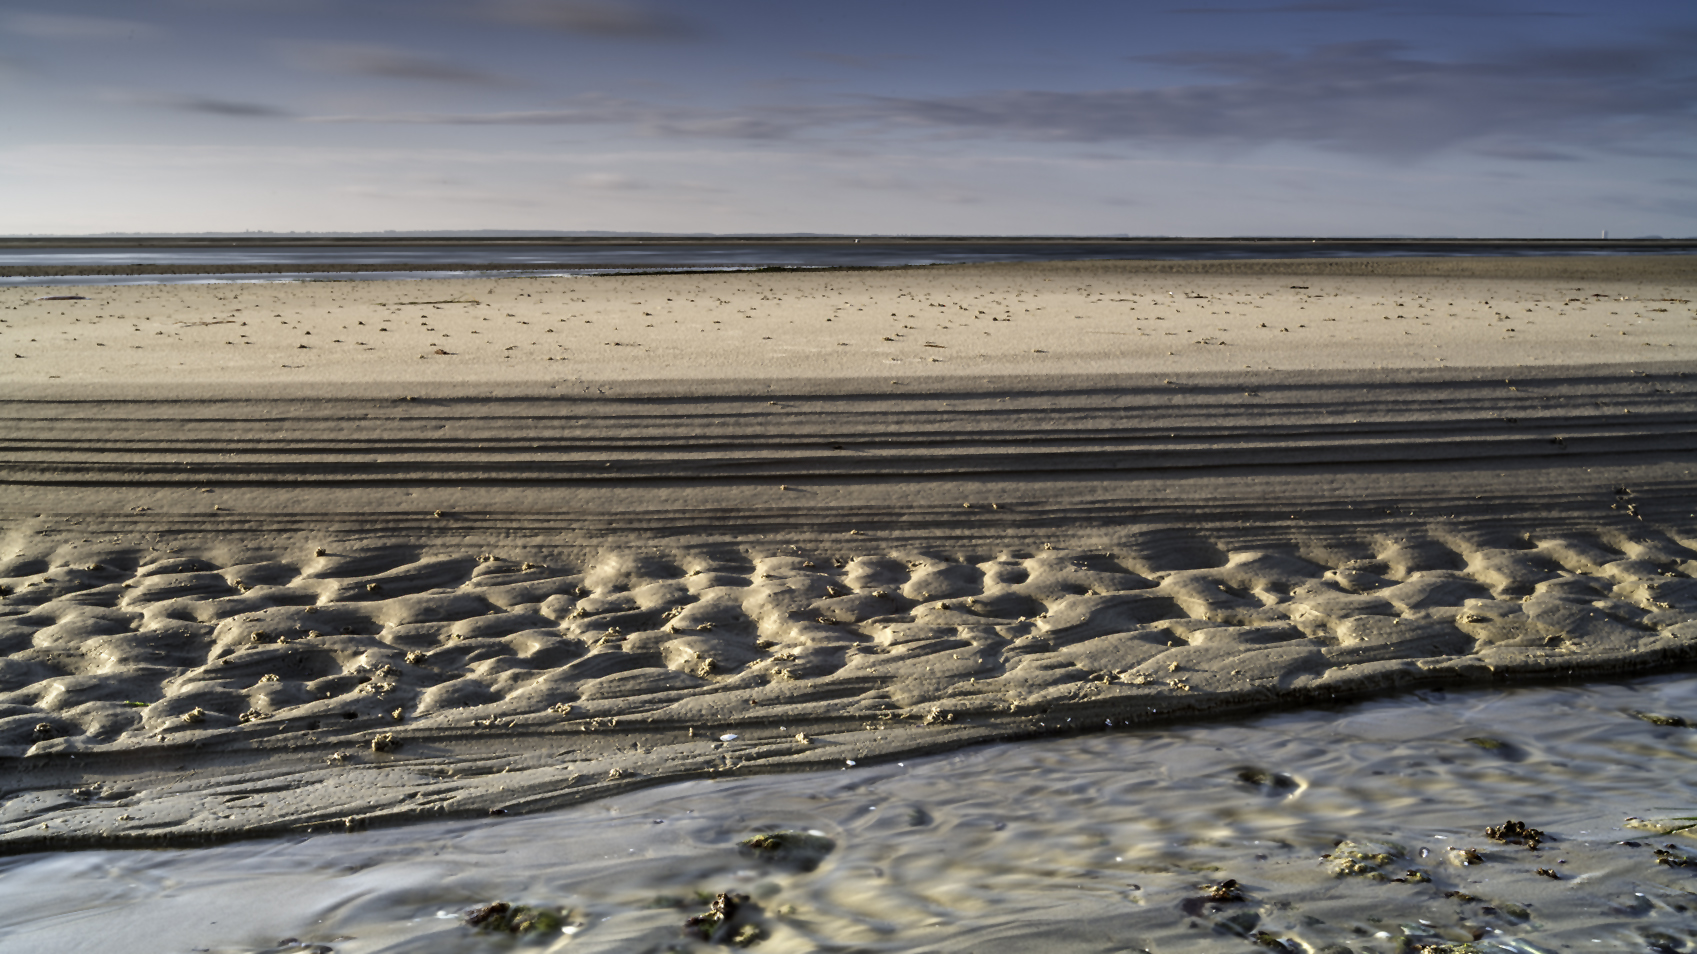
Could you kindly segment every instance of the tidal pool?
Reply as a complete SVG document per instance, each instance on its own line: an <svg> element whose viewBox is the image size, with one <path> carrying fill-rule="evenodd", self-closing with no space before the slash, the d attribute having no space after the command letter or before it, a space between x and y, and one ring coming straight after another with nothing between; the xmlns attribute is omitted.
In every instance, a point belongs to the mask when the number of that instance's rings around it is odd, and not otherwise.
<svg viewBox="0 0 1697 954"><path fill-rule="evenodd" d="M760 952L1429 951L1697 951L1697 837L1679 831L1697 812L1697 677L1686 674L1613 683L1411 695L1338 708L1281 713L1229 724L1081 734L820 773L677 783L549 814L254 841L203 849L39 854L0 860L0 952L420 952L725 950L687 937L681 926L723 891L750 897L738 916ZM463 924L464 912L493 900L561 908L564 922L528 940L484 933ZM814 832L836 844L816 865L762 861L737 843L768 831ZM1514 820L1543 833L1537 849L1491 838L1485 829Z"/></svg>

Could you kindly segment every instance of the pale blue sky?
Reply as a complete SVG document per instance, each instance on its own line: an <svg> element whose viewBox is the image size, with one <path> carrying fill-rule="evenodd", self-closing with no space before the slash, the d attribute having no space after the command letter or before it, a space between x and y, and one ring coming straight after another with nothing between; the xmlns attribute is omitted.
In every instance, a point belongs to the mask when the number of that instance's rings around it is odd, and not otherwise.
<svg viewBox="0 0 1697 954"><path fill-rule="evenodd" d="M5 0L0 7L0 233L75 233L108 231L502 229L1003 234L1574 236L1697 235L1697 5L1686 2L1377 2L1370 0L1025 3L948 0L807 5L773 0L129 0Z"/></svg>

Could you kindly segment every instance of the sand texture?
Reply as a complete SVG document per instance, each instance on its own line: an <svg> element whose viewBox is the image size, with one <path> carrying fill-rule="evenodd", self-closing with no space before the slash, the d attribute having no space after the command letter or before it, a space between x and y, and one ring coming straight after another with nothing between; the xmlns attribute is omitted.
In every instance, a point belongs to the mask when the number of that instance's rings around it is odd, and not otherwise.
<svg viewBox="0 0 1697 954"><path fill-rule="evenodd" d="M249 388L272 384L575 382L876 379L910 382L939 377L1417 368L1697 361L1697 256L1636 256L1607 258L1395 259L1264 262L1118 262L943 266L884 270L301 283L0 288L0 357L10 353L4 382L33 395L49 384L236 383Z"/></svg>
<svg viewBox="0 0 1697 954"><path fill-rule="evenodd" d="M5 339L37 338L4 383L0 588L0 851L178 843L554 806L669 779L859 764L991 739L1180 720L1426 687L1653 671L1697 659L1697 402L1690 260L1623 260L1605 299L1537 259L1513 275L1325 276L1192 270L1188 298L1166 292L1172 275L1111 264L777 274L354 284L68 288L81 302L8 292ZM335 322L365 329L361 351L319 359ZM601 344L602 323L651 332L630 346ZM291 351L311 352L300 369L266 364Z"/></svg>

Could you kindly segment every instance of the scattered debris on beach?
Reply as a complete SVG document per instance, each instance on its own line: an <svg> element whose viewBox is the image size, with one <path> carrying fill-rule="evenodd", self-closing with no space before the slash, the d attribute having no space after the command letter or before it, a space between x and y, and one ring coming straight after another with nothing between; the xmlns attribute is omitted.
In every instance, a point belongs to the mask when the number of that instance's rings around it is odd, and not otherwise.
<svg viewBox="0 0 1697 954"><path fill-rule="evenodd" d="M1663 835L1672 834L1688 834L1697 833L1697 816L1678 816L1670 818L1650 819L1628 816L1623 823L1624 827ZM1635 847L1637 843L1622 842Z"/></svg>
<svg viewBox="0 0 1697 954"><path fill-rule="evenodd" d="M1484 863L1485 858L1474 848L1453 847L1447 850L1451 861L1456 865L1466 867Z"/></svg>
<svg viewBox="0 0 1697 954"><path fill-rule="evenodd" d="M739 947L750 947L765 937L765 932L754 920L760 912L760 907L745 894L721 892L709 902L707 910L686 920L683 930L686 935L713 944L727 944Z"/></svg>
<svg viewBox="0 0 1697 954"><path fill-rule="evenodd" d="M1242 892L1240 884L1234 879L1226 879L1219 882L1204 884L1199 887L1203 890L1206 900L1216 903L1228 903L1241 902L1246 900Z"/></svg>
<svg viewBox="0 0 1697 954"><path fill-rule="evenodd" d="M537 936L559 932L568 926L569 912L553 907L516 904L497 900L465 912L462 920L468 926L484 932L517 935Z"/></svg>
<svg viewBox="0 0 1697 954"><path fill-rule="evenodd" d="M1334 847L1333 851L1320 857L1327 862L1326 868L1335 877L1361 877L1376 880L1389 880L1384 870L1400 859L1406 858L1407 853L1404 847L1395 843L1345 840Z"/></svg>
<svg viewBox="0 0 1697 954"><path fill-rule="evenodd" d="M787 830L754 835L738 843L739 851L746 856L770 863L785 865L801 871L812 871L837 847L834 840L817 831L793 831Z"/></svg>
<svg viewBox="0 0 1697 954"><path fill-rule="evenodd" d="M1297 781L1287 774L1269 771L1254 767L1244 767L1236 772L1236 779L1241 783L1269 795L1283 796L1293 793L1301 787Z"/></svg>
<svg viewBox="0 0 1697 954"><path fill-rule="evenodd" d="M1510 820L1498 826L1487 827L1484 834L1496 841L1508 844L1524 844L1529 850L1537 851L1541 843L1548 836L1541 830L1526 826L1522 821Z"/></svg>
<svg viewBox="0 0 1697 954"><path fill-rule="evenodd" d="M1628 713L1635 718L1659 726L1685 728L1697 727L1690 720L1680 717L1633 710Z"/></svg>
<svg viewBox="0 0 1697 954"><path fill-rule="evenodd" d="M1677 845L1669 844L1654 850L1657 865L1682 868L1689 867L1697 867L1697 858L1679 853Z"/></svg>

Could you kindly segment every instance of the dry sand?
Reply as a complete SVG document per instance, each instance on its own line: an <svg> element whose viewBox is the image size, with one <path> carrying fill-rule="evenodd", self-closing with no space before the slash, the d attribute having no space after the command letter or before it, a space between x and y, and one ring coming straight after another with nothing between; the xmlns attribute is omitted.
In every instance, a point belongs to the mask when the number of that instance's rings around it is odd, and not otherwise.
<svg viewBox="0 0 1697 954"><path fill-rule="evenodd" d="M5 446L0 587L0 851L176 843L558 805L668 779L828 766L1090 726L1168 721L1436 685L1657 670L1697 659L1697 434L1697 257L999 265L892 270L305 284L31 288L0 291Z"/></svg>
<svg viewBox="0 0 1697 954"><path fill-rule="evenodd" d="M0 291L0 354L11 353L7 383L238 384L409 382L730 381L861 377L913 381L937 377L1359 369L1690 361L1697 334L1689 301L1697 272L1697 255L1603 258L1302 260L1278 262L1125 262L942 266L901 269L400 281L10 288ZM87 296L73 303L36 300L64 294Z"/></svg>

